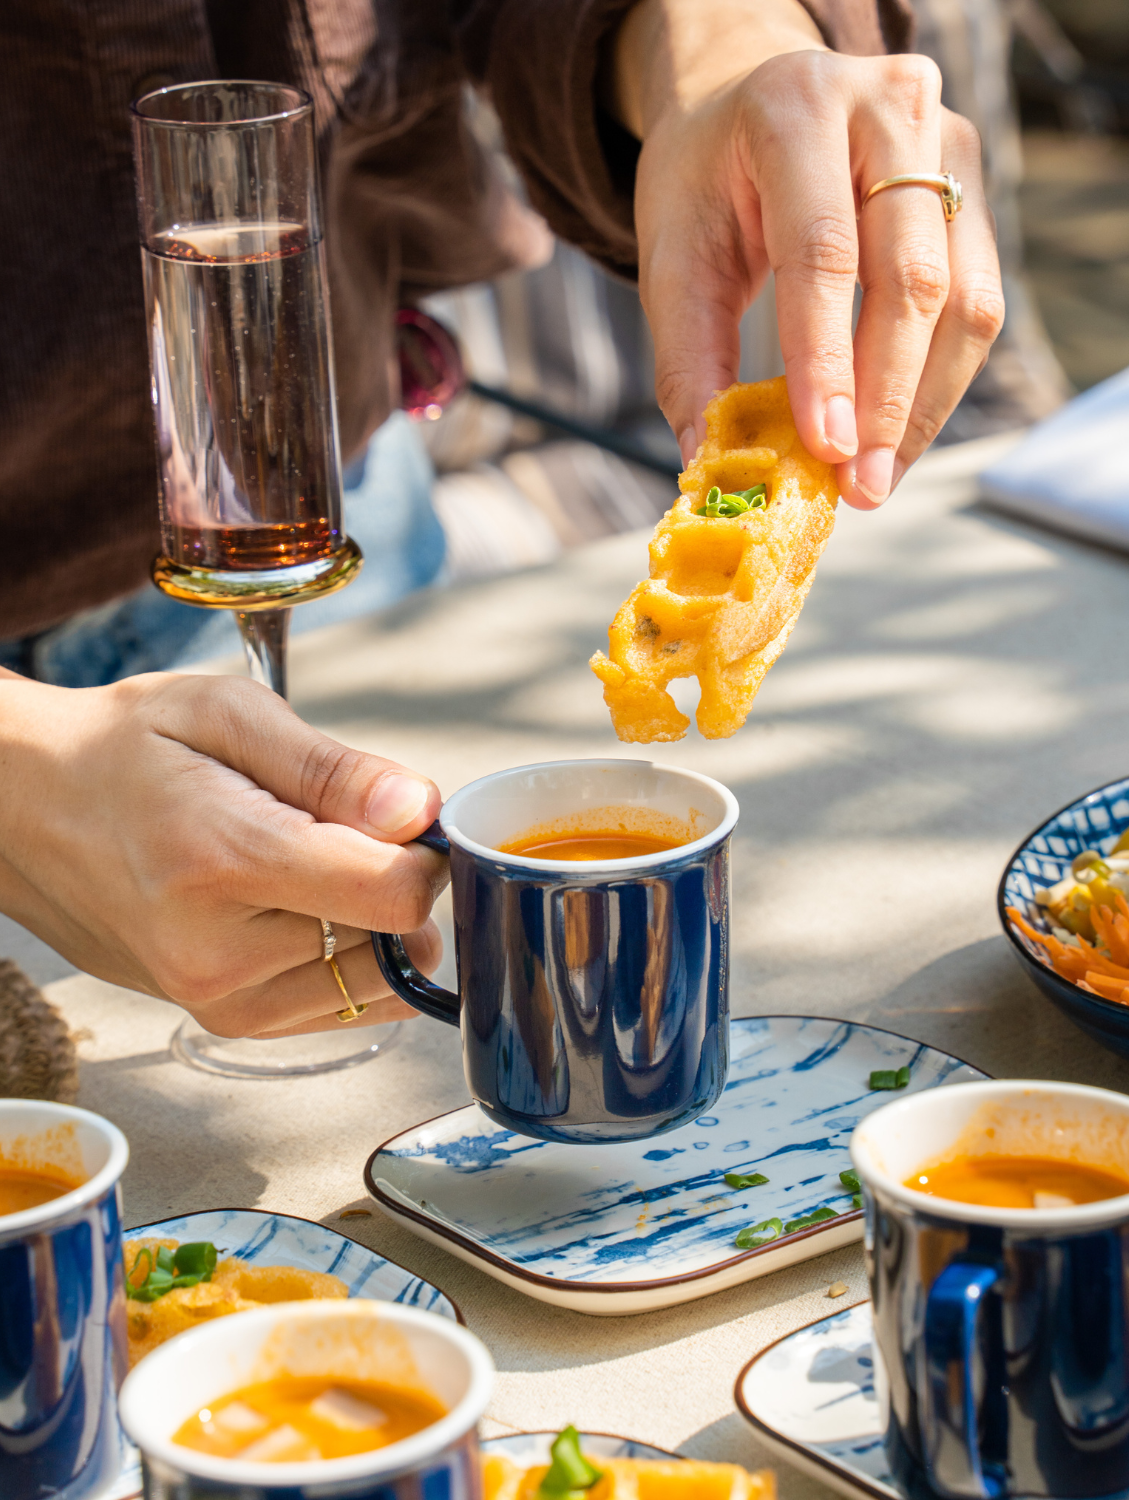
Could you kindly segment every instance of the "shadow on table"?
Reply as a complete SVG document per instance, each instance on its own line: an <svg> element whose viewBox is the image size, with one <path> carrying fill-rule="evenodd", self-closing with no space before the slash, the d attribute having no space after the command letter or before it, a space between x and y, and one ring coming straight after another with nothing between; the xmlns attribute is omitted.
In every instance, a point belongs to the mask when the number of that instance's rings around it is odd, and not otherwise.
<svg viewBox="0 0 1129 1500"><path fill-rule="evenodd" d="M1123 1090L1129 1083L1129 1062L1093 1041L1057 1010L1023 973L1002 935L961 947L924 966L858 1017L949 1051L993 1075L1074 1081Z"/></svg>
<svg viewBox="0 0 1129 1500"><path fill-rule="evenodd" d="M779 1462L759 1440L755 1432L738 1412L734 1412L702 1428L680 1444L677 1451L688 1458L710 1461L734 1461L732 1455L739 1455L738 1461L751 1470L779 1467ZM788 1477L796 1478L792 1470ZM821 1492L812 1486L813 1493Z"/></svg>
<svg viewBox="0 0 1129 1500"><path fill-rule="evenodd" d="M542 1302L506 1287L483 1272L416 1236L372 1207L371 1200L358 1199L323 1217L320 1222L420 1275L451 1297L460 1307L471 1329L487 1342L499 1371L530 1373L605 1364L612 1354L619 1360L714 1329L721 1329L801 1296L819 1293L817 1308L798 1324L850 1304L867 1296L859 1246L852 1245L721 1292L665 1309L620 1317L593 1316ZM851 1295L834 1304L821 1295L829 1284L840 1279L849 1282ZM766 1340L751 1333L742 1363ZM351 1216L370 1209L369 1217Z"/></svg>
<svg viewBox="0 0 1129 1500"><path fill-rule="evenodd" d="M222 1207L258 1204L268 1185L268 1177L245 1161L245 1130L221 1110L203 1111L197 1096L180 1097L167 1086L167 1075L151 1087L141 1071L169 1063L168 1050L100 1061L82 1059L79 1105L118 1122L152 1120L153 1130L142 1144L133 1129L133 1159L123 1179L124 1223L130 1227L162 1218ZM131 1209L133 1201L146 1205L141 1213Z"/></svg>

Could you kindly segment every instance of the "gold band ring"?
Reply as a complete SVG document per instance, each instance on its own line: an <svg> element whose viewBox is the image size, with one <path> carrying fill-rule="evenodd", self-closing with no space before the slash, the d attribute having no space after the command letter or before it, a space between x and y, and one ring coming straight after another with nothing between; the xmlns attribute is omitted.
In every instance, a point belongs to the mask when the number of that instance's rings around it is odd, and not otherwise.
<svg viewBox="0 0 1129 1500"><path fill-rule="evenodd" d="M871 187L862 200L861 208L876 194L885 189L898 186L909 185L929 188L940 195L946 223L951 223L963 206L963 187L950 171L943 174L904 174L881 180Z"/></svg>
<svg viewBox="0 0 1129 1500"><path fill-rule="evenodd" d="M337 937L330 923L324 919L320 919L323 939L323 960L329 964L336 982L346 1002L346 1008L335 1012L337 1019L344 1023L350 1022L360 1017L368 1008L367 1002L358 1006L349 994L335 956Z"/></svg>
<svg viewBox="0 0 1129 1500"><path fill-rule="evenodd" d="M335 958L331 954L327 959L337 984L346 1002L346 1008L335 1012L337 1019L344 1023L350 1022L360 1017L368 1008L368 1002L357 1005L349 994Z"/></svg>

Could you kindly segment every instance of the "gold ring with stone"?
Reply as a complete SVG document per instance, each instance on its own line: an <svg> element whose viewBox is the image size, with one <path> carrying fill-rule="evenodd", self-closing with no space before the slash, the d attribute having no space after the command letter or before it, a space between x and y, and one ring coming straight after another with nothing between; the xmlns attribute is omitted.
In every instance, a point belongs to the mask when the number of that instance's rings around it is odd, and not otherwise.
<svg viewBox="0 0 1129 1500"><path fill-rule="evenodd" d="M928 188L940 194L946 223L951 223L963 206L963 187L950 171L943 174L903 174L884 179L874 184L862 199L861 208L876 194L885 189L900 186L919 186Z"/></svg>
<svg viewBox="0 0 1129 1500"><path fill-rule="evenodd" d="M344 1023L350 1022L360 1017L368 1008L368 1002L357 1005L349 994L345 984L335 957L330 954L327 959L337 984L346 1002L346 1008L335 1012L337 1019Z"/></svg>
<svg viewBox="0 0 1129 1500"><path fill-rule="evenodd" d="M328 962L333 958L337 942L337 937L330 923L325 919L320 919L323 944L323 960Z"/></svg>

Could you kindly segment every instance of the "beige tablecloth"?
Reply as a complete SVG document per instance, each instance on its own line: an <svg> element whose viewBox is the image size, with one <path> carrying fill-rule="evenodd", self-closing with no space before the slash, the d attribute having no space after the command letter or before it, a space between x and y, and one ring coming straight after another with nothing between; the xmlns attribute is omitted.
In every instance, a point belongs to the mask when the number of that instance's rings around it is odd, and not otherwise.
<svg viewBox="0 0 1129 1500"><path fill-rule="evenodd" d="M867 516L844 509L792 644L763 687L747 728L729 741L653 747L653 758L704 770L731 785L743 805L733 859L734 1014L790 1012L869 1020L949 1049L996 1075L1058 1077L1124 1088L1129 1066L1081 1035L1030 986L1007 951L993 912L996 882L1010 850L1035 823L1072 796L1126 771L1125 561L979 510L971 474L1001 448L998 442L943 451L924 460L885 509ZM339 1221L342 1209L366 1206L360 1172L371 1149L396 1131L466 1101L454 1031L421 1020L385 1058L352 1071L299 1081L233 1082L193 1072L172 1061L167 1048L179 1011L82 976L50 987L74 1027L84 1028L81 1102L122 1125L133 1153L124 1184L127 1224L218 1206L259 1206L325 1221L430 1279L453 1296L498 1363L491 1430L578 1426L617 1432L693 1454L759 1464L767 1457L732 1405L733 1379L751 1355L787 1331L866 1296L860 1251L847 1249L697 1303L626 1319L595 1319L527 1300L378 1214ZM493 768L568 755L637 754L615 742L586 659L645 562L644 538L636 534L593 546L540 571L415 598L387 616L299 638L294 648L294 707L330 734L426 770L448 791ZM817 1483L782 1469L787 1500L824 1493ZM825 1290L841 1278L851 1293L829 1302Z"/></svg>

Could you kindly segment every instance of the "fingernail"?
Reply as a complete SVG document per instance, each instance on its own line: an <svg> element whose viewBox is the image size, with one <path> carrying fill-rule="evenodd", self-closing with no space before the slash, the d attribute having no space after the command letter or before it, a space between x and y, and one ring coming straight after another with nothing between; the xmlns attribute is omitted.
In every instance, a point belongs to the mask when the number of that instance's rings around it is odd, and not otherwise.
<svg viewBox="0 0 1129 1500"><path fill-rule="evenodd" d="M382 778L366 809L366 822L377 832L387 834L399 833L423 812L429 797L429 787L416 777L392 773Z"/></svg>
<svg viewBox="0 0 1129 1500"><path fill-rule="evenodd" d="M889 496L892 482L895 450L891 448L878 448L865 451L858 459L855 468L855 485L872 504L880 504Z"/></svg>
<svg viewBox="0 0 1129 1500"><path fill-rule="evenodd" d="M694 426L687 426L679 437L679 444L683 466L688 467L695 457L698 444L696 432Z"/></svg>
<svg viewBox="0 0 1129 1500"><path fill-rule="evenodd" d="M829 399L826 406L824 428L827 441L846 457L851 457L858 452L858 440L853 400L844 395L836 395Z"/></svg>

